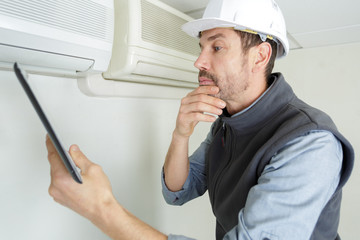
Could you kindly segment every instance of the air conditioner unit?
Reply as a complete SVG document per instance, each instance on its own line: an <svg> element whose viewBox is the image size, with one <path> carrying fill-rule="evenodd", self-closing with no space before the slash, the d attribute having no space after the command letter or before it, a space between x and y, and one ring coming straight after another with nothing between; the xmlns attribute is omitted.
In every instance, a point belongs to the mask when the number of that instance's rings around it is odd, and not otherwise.
<svg viewBox="0 0 360 240"><path fill-rule="evenodd" d="M113 39L114 23L114 6L112 0L50 0L46 1L38 0L0 0L0 62L5 63L12 63L16 61L22 64L41 68L42 69L57 69L67 71L74 73L87 71L102 72L107 70L111 56Z"/></svg>
<svg viewBox="0 0 360 240"><path fill-rule="evenodd" d="M103 78L107 80L124 81L146 84L192 88L198 86L198 81L197 79L198 71L193 65L200 50L198 40L190 37L181 30L181 26L193 18L169 6L158 0L115 0L115 37L112 57L108 71L103 74Z"/></svg>

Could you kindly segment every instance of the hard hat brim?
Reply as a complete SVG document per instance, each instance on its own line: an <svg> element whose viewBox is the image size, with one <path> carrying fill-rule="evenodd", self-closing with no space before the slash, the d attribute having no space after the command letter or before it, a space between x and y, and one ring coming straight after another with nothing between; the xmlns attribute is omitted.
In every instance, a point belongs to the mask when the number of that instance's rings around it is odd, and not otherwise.
<svg viewBox="0 0 360 240"><path fill-rule="evenodd" d="M183 25L182 26L182 30L189 35L193 37L199 37L200 32L216 28L224 28L235 27L238 25L230 21L226 21L218 18L207 18L205 19L199 19L188 22Z"/></svg>
<svg viewBox="0 0 360 240"><path fill-rule="evenodd" d="M216 18L202 18L204 19L199 19L188 22L183 25L182 26L182 30L190 36L199 38L200 37L200 33L204 31L216 28L233 28L239 30L247 29L247 28L231 21L227 21L222 19ZM287 55L288 53L288 43L284 42L275 35L274 36L279 42L280 40L280 44L278 50L277 58L280 58ZM251 30L260 32L262 32L257 29L252 29Z"/></svg>

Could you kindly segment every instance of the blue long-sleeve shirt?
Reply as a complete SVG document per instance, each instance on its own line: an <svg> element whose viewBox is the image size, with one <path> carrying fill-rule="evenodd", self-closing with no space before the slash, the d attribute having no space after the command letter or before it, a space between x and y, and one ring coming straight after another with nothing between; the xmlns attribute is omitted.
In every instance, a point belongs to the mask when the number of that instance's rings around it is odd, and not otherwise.
<svg viewBox="0 0 360 240"><path fill-rule="evenodd" d="M321 212L323 208L335 191L339 182L342 163L342 148L340 142L328 131L312 131L289 142L273 156L260 177L257 184L250 190L245 207L238 213L238 224L223 237L228 240L267 239L277 240L295 239L309 239ZM182 190L172 193L166 186L164 179L162 177L163 194L167 203L175 205L181 205L192 199L202 195L206 192L205 154L213 137L210 132L205 140L189 159L190 163L190 171ZM181 240L192 239L183 236L175 235L169 235L169 240Z"/></svg>

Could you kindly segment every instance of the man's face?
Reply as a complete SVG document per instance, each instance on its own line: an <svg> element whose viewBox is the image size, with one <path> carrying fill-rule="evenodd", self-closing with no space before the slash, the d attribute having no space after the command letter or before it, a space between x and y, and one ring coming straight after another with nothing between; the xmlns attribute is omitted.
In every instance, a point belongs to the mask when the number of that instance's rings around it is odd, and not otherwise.
<svg viewBox="0 0 360 240"><path fill-rule="evenodd" d="M199 43L201 50L200 55L194 65L199 69L199 85L217 85L221 91L215 96L225 101L234 101L247 90L249 83L249 74L251 70L248 63L248 57L244 56L239 35L232 29L221 28L208 30L203 32Z"/></svg>

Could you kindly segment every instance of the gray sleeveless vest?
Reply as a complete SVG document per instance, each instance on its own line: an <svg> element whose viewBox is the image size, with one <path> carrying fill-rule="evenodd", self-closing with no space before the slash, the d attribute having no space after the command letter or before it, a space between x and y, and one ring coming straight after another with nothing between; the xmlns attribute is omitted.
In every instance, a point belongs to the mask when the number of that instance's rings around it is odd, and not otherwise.
<svg viewBox="0 0 360 240"><path fill-rule="evenodd" d="M214 125L212 132L214 137L206 157L206 164L208 191L213 211L217 219L216 230L216 239L220 239L238 223L238 213L244 207L250 188L256 185L258 179L273 155L290 141L312 130L326 130L332 132L343 145L343 162L341 179L338 188L322 211L312 235L311 240L326 240L339 239L337 232L339 221L341 194L341 190L351 174L354 160L354 152L350 143L338 132L336 127L328 115L308 105L297 98L291 88L285 81L281 73L272 74L273 82L269 90L254 106L244 113L233 118L223 114Z"/></svg>

